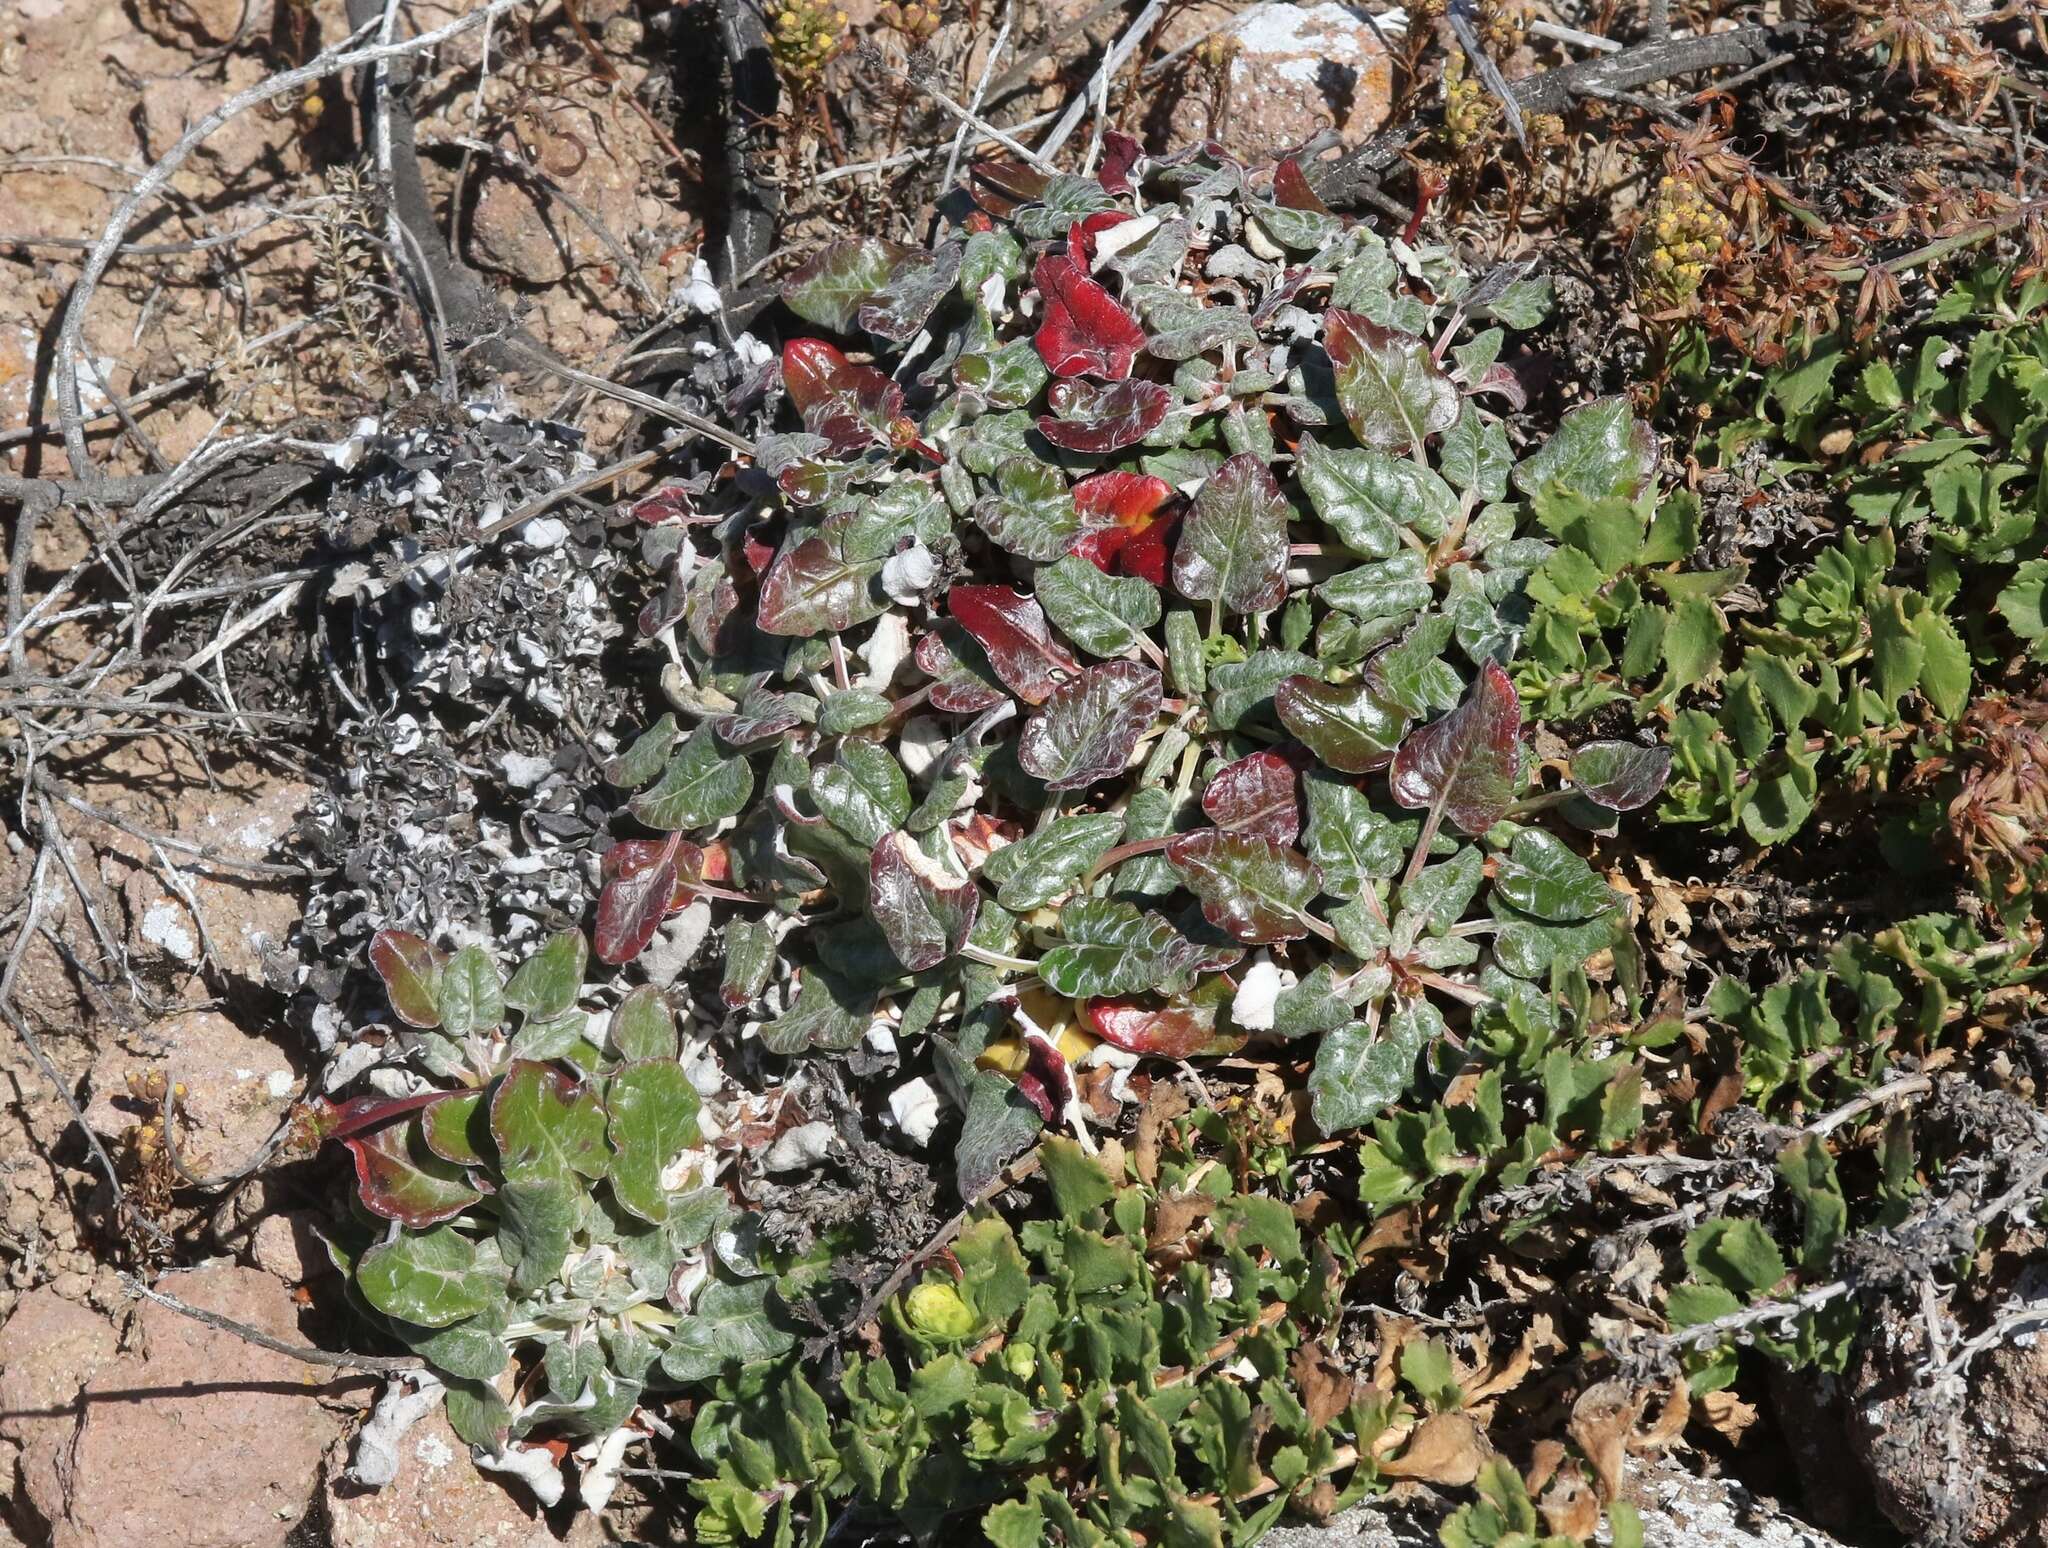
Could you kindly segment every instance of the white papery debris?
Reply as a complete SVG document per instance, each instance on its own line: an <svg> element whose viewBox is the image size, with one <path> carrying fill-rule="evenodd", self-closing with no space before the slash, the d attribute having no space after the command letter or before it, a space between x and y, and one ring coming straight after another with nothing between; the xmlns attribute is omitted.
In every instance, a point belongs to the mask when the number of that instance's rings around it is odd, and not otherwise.
<svg viewBox="0 0 2048 1548"><path fill-rule="evenodd" d="M880 577L884 592L894 601L903 605L915 605L937 577L937 564L929 550L920 542L913 542L912 546L884 561Z"/></svg>
<svg viewBox="0 0 2048 1548"><path fill-rule="evenodd" d="M476 1467L517 1477L525 1483L543 1508L551 1508L562 1500L566 1487L563 1477L550 1452L543 1448L529 1448L512 1441L506 1446L495 1449L472 1446L471 1455Z"/></svg>
<svg viewBox="0 0 2048 1548"><path fill-rule="evenodd" d="M694 259L689 281L677 292L676 298L683 311L696 315L708 316L723 310L724 303L705 261L701 257Z"/></svg>
<svg viewBox="0 0 2048 1548"><path fill-rule="evenodd" d="M599 1440L590 1441L573 1453L583 1466L578 1478L578 1496L584 1507L592 1513L602 1512L607 1506L617 1486L626 1450L636 1440L643 1437L640 1431L622 1426Z"/></svg>
<svg viewBox="0 0 2048 1548"><path fill-rule="evenodd" d="M936 1090L926 1078L919 1077L896 1088L888 1098L890 1116L897 1129L914 1144L923 1146L928 1143L942 1113L942 1105Z"/></svg>
<svg viewBox="0 0 2048 1548"><path fill-rule="evenodd" d="M1238 1026L1247 1030L1270 1030L1274 1025L1277 997L1289 985L1292 975L1284 973L1268 956L1261 954L1244 973L1232 1003L1231 1018Z"/></svg>
<svg viewBox="0 0 2048 1548"><path fill-rule="evenodd" d="M760 1164L765 1172L772 1173L799 1170L816 1164L827 1154L834 1137L834 1130L830 1122L815 1120L786 1131L773 1142L762 1155Z"/></svg>
<svg viewBox="0 0 2048 1548"><path fill-rule="evenodd" d="M887 688L903 661L910 657L911 647L908 625L903 616L892 611L881 615L867 640L856 652L867 668L857 684L878 692Z"/></svg>
<svg viewBox="0 0 2048 1548"><path fill-rule="evenodd" d="M442 1401L446 1392L437 1376L426 1370L398 1377L387 1385L357 1436L353 1458L345 1473L351 1483L376 1490L394 1481L399 1465L398 1446L412 1426Z"/></svg>

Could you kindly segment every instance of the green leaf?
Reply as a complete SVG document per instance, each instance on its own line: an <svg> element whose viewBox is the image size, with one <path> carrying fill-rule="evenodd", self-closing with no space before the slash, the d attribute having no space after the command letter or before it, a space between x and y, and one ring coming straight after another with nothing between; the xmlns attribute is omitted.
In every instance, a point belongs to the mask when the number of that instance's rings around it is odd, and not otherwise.
<svg viewBox="0 0 2048 1548"><path fill-rule="evenodd" d="M1397 999L1382 1031L1377 1033L1367 1022L1354 1022L1326 1035L1318 1050L1309 1082L1312 1118L1320 1131L1330 1136L1361 1127L1405 1095L1414 1076L1417 1057L1445 1029L1442 1017L1425 999Z"/></svg>
<svg viewBox="0 0 2048 1548"><path fill-rule="evenodd" d="M697 1144L700 1138L697 1117L701 1100L681 1064L669 1059L629 1063L607 1082L608 1136L614 1153L610 1167L611 1190L621 1206L640 1219L659 1224L668 1220L670 1194L680 1189L684 1180L664 1181L664 1175L683 1151Z"/></svg>
<svg viewBox="0 0 2048 1548"><path fill-rule="evenodd" d="M1173 557L1172 576L1176 590L1192 600L1211 600L1240 615L1268 612L1285 599L1288 506L1267 466L1254 454L1242 453L1227 460L1203 485L1184 524Z"/></svg>
<svg viewBox="0 0 2048 1548"><path fill-rule="evenodd" d="M636 738L626 749L607 764L605 774L607 781L623 789L636 789L654 779L662 770L679 734L674 713L665 713L655 724Z"/></svg>
<svg viewBox="0 0 2048 1548"><path fill-rule="evenodd" d="M451 1226L440 1226L420 1234L404 1233L392 1241L369 1248L357 1263L356 1280L367 1301L381 1313L407 1323L430 1328L446 1327L482 1312L503 1297L503 1276L490 1264L480 1264L475 1246Z"/></svg>
<svg viewBox="0 0 2048 1548"><path fill-rule="evenodd" d="M1108 576L1085 558L1067 554L1036 576L1035 593L1048 619L1079 647L1100 658L1126 655L1161 618L1159 590L1142 578Z"/></svg>
<svg viewBox="0 0 2048 1548"><path fill-rule="evenodd" d="M897 760L880 744L862 739L843 742L834 763L812 773L811 792L820 810L839 830L865 848L879 844L890 832L902 826L912 811L908 782Z"/></svg>
<svg viewBox="0 0 2048 1548"><path fill-rule="evenodd" d="M1603 741L1584 744L1571 754L1569 781L1581 795L1612 811L1634 810L1654 799L1668 781L1672 758L1670 750L1619 741Z"/></svg>
<svg viewBox="0 0 2048 1548"><path fill-rule="evenodd" d="M1493 954L1497 963L1513 976L1546 983L1554 971L1578 968L1612 942L1615 921L1607 915L1571 924L1554 924L1521 914L1496 896L1490 897L1487 905L1500 924L1493 937Z"/></svg>
<svg viewBox="0 0 2048 1548"><path fill-rule="evenodd" d="M878 995L875 989L858 987L822 966L803 969L795 1003L779 1018L760 1027L761 1045L771 1052L788 1057L812 1048L843 1052L857 1043L871 1024Z"/></svg>
<svg viewBox="0 0 2048 1548"><path fill-rule="evenodd" d="M1364 794L1353 785L1311 769L1304 778L1307 801L1305 844L1309 856L1320 870L1325 891L1336 897L1358 897L1375 878L1390 878L1400 870L1405 856L1393 822L1373 808Z"/></svg>
<svg viewBox="0 0 2048 1548"><path fill-rule="evenodd" d="M1404 452L1427 436L1447 430L1456 422L1460 404L1456 386L1432 357L1428 342L1384 327L1363 316L1333 307L1324 313L1325 346L1334 368L1339 403L1358 440L1365 446L1387 452Z"/></svg>
<svg viewBox="0 0 2048 1548"><path fill-rule="evenodd" d="M709 725L700 725L672 756L658 784L637 794L628 805L634 816L648 826L661 831L677 831L707 826L740 812L754 792L754 774L745 758L728 756L719 747Z"/></svg>
<svg viewBox="0 0 2048 1548"><path fill-rule="evenodd" d="M1100 1161L1083 1151L1078 1142L1055 1134L1044 1139L1039 1152L1040 1164L1052 1192L1055 1212L1064 1222L1077 1222L1091 1211L1109 1202L1116 1192L1116 1184Z"/></svg>
<svg viewBox="0 0 2048 1548"><path fill-rule="evenodd" d="M1458 923L1476 895L1483 878L1484 857L1476 846L1465 846L1449 860L1425 867L1398 892L1400 909L1418 914L1429 931L1439 933Z"/></svg>
<svg viewBox="0 0 2048 1548"><path fill-rule="evenodd" d="M581 992L588 951L586 940L580 929L557 933L521 965L503 991L503 1003L526 1012L530 1018L541 1019L556 1017L573 1008Z"/></svg>
<svg viewBox="0 0 2048 1548"><path fill-rule="evenodd" d="M2048 637L2048 560L2032 559L2018 565L2011 582L1997 595L1995 606L2015 635L2028 642L2039 642Z"/></svg>
<svg viewBox="0 0 2048 1548"><path fill-rule="evenodd" d="M795 1334L778 1319L773 1281L765 1278L734 1283L714 1279L701 1288L689 1315L676 1323L671 1342L660 1359L663 1372L674 1381L689 1383L706 1381L733 1365L743 1365L773 1358L795 1348Z"/></svg>
<svg viewBox="0 0 2048 1548"><path fill-rule="evenodd" d="M1895 713L1898 700L1918 684L1925 661L1925 650L1905 616L1903 592L1889 591L1867 613L1875 672L1875 687L1887 711Z"/></svg>
<svg viewBox="0 0 2048 1548"><path fill-rule="evenodd" d="M1917 686L1938 715L1945 720L1957 719L1968 705L1972 676L1970 653L1951 621L1943 614L1928 608L1913 619L1913 629L1925 655Z"/></svg>
<svg viewBox="0 0 2048 1548"><path fill-rule="evenodd" d="M1401 1348L1399 1363L1402 1378L1434 1412L1456 1411L1464 1406L1464 1397L1447 1347L1441 1339L1413 1339Z"/></svg>
<svg viewBox="0 0 2048 1548"><path fill-rule="evenodd" d="M1804 1233L1800 1256L1801 1270L1810 1275L1824 1274L1849 1227L1848 1205L1837 1175L1834 1160L1821 1136L1808 1134L1790 1143L1779 1153L1776 1166L1779 1175L1800 1202L1804 1215Z"/></svg>
<svg viewBox="0 0 2048 1548"><path fill-rule="evenodd" d="M1458 675L1441 656L1456 631L1456 620L1445 614L1429 614L1417 619L1398 643L1379 653L1368 665L1367 676L1389 702L1407 714L1419 716L1448 709L1457 703L1465 687Z"/></svg>
<svg viewBox="0 0 2048 1548"><path fill-rule="evenodd" d="M605 1114L594 1089L549 1066L533 1062L516 1062L500 1082L491 1100L490 1127L506 1177L525 1175L566 1179L574 1173L593 1180L604 1176L609 1162L605 1146Z"/></svg>
<svg viewBox="0 0 2048 1548"><path fill-rule="evenodd" d="M1296 475L1321 520L1352 550L1367 559L1384 560L1401 553L1404 527L1430 540L1442 535L1459 516L1459 499L1440 476L1408 459L1369 449L1327 450L1310 435L1303 435L1298 449Z"/></svg>
<svg viewBox="0 0 2048 1548"><path fill-rule="evenodd" d="M1057 466L1030 458L1014 457L1003 460L996 469L996 491L981 498L974 507L974 519L998 546L1025 559L1049 563L1059 558L1084 529L1064 473Z"/></svg>
<svg viewBox="0 0 2048 1548"><path fill-rule="evenodd" d="M1162 696L1161 674L1149 665L1113 660L1087 668L1080 677L1059 685L1026 723L1017 746L1018 765L1054 790L1077 788L1122 772L1139 738L1158 714Z"/></svg>
<svg viewBox="0 0 2048 1548"><path fill-rule="evenodd" d="M782 283L782 297L791 310L808 322L843 333L854 329L861 307L902 270L921 262L930 263L930 255L918 248L871 236L836 240L804 262Z"/></svg>
<svg viewBox="0 0 2048 1548"><path fill-rule="evenodd" d="M1550 923L1569 923L1590 919L1617 906L1619 899L1580 856L1554 835L1539 829L1525 829L1515 834L1508 852L1498 859L1494 885L1496 893L1520 911Z"/></svg>
<svg viewBox="0 0 2048 1548"><path fill-rule="evenodd" d="M437 996L442 1032L458 1041L473 1034L494 1031L505 1021L505 1007L499 974L488 952L479 945L465 946L448 959L440 977Z"/></svg>
<svg viewBox="0 0 2048 1548"><path fill-rule="evenodd" d="M1343 571L1316 587L1316 594L1327 603L1365 620L1405 617L1430 604L1434 595L1423 556L1406 550L1385 561Z"/></svg>
<svg viewBox="0 0 2048 1548"><path fill-rule="evenodd" d="M1615 497L1633 499L1654 471L1657 457L1656 438L1647 424L1633 417L1627 398L1616 396L1597 400L1565 413L1550 440L1516 467L1513 477L1516 486L1530 496L1559 485L1592 501Z"/></svg>
<svg viewBox="0 0 2048 1548"><path fill-rule="evenodd" d="M482 1165L491 1158L488 1119L481 1090L450 1092L421 1110L421 1136L430 1151L445 1160L460 1166Z"/></svg>
<svg viewBox="0 0 2048 1548"><path fill-rule="evenodd" d="M629 992L612 1014L607 1035L608 1041L621 1058L629 1061L676 1058L679 1048L674 1016L662 991L654 985L642 985Z"/></svg>
<svg viewBox="0 0 2048 1548"><path fill-rule="evenodd" d="M1248 834L1204 830L1176 837L1166 848L1166 857L1187 887L1200 899L1205 919L1240 942L1253 944L1298 938L1308 933L1302 914L1321 889L1321 879L1314 866L1301 854Z"/></svg>
<svg viewBox="0 0 2048 1548"><path fill-rule="evenodd" d="M1029 1145L1042 1128L1041 1116L1012 1081L990 1070L977 1071L969 1087L962 1128L954 1149L956 1189L962 1200L974 1201L1009 1161Z"/></svg>
<svg viewBox="0 0 2048 1548"><path fill-rule="evenodd" d="M1407 714L1364 678L1343 685L1327 684L1307 675L1293 675L1280 682L1274 691L1275 710L1282 725L1326 766L1347 773L1362 774L1385 766L1392 758L1409 721Z"/></svg>
<svg viewBox="0 0 2048 1548"><path fill-rule="evenodd" d="M1506 496L1513 459L1504 422L1481 415L1468 399L1463 406L1458 420L1445 435L1440 448L1441 475L1458 490L1470 492L1483 503L1500 501Z"/></svg>
<svg viewBox="0 0 2048 1548"><path fill-rule="evenodd" d="M990 857L981 874L998 884L997 901L1004 909L1017 914L1029 913L1070 890L1085 871L1117 842L1124 829L1124 815L1118 812L1077 813L1061 818Z"/></svg>
<svg viewBox="0 0 2048 1548"><path fill-rule="evenodd" d="M1072 900L1061 910L1060 925L1067 942L1049 949L1039 961L1038 976L1049 987L1072 998L1133 994L1149 990L1172 994L1185 988L1188 968L1203 955L1164 919L1121 901L1084 897Z"/></svg>
<svg viewBox="0 0 2048 1548"><path fill-rule="evenodd" d="M1777 1246L1761 1222L1744 1218L1725 1218L1710 1221L1690 1232L1683 1251L1687 1263L1696 1276L1746 1298L1766 1294L1784 1280L1789 1270Z"/></svg>
<svg viewBox="0 0 2048 1548"><path fill-rule="evenodd" d="M559 1276L580 1226L586 1196L580 1185L563 1176L539 1172L508 1176L494 1197L499 1223L496 1240L507 1264L512 1267L512 1288L518 1295L530 1295Z"/></svg>
<svg viewBox="0 0 2048 1548"><path fill-rule="evenodd" d="M1719 610L1705 597L1689 596L1676 603L1667 616L1663 639L1664 658L1668 672L1659 691L1665 693L1703 683L1719 670L1722 644L1728 628Z"/></svg>
<svg viewBox="0 0 2048 1548"><path fill-rule="evenodd" d="M955 955L966 941L977 916L981 894L972 880L951 875L903 832L891 832L878 842L871 858L867 904L897 960L910 972L922 972Z"/></svg>

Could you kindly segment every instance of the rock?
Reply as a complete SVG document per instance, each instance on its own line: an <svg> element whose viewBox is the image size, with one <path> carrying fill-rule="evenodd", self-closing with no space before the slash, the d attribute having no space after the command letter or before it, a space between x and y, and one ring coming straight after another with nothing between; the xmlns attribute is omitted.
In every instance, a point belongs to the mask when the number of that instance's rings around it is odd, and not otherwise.
<svg viewBox="0 0 2048 1548"><path fill-rule="evenodd" d="M1869 1475L1879 1507L1897 1528L1915 1537L1949 1525L1947 1542L1976 1548L2048 1548L2048 1334L2025 1331L1976 1355L1964 1381L1930 1382L1925 1319L1888 1303L1870 1325L1849 1375L1848 1429L1852 1447ZM2048 1300L2048 1270L2034 1269L2019 1281L2020 1297L2037 1305Z"/></svg>
<svg viewBox="0 0 2048 1548"><path fill-rule="evenodd" d="M146 1301L139 1306L131 1349L97 1367L80 1396L82 1410L62 1491L32 1490L30 1500L52 1525L50 1548L123 1548L134 1543L176 1543L182 1548L280 1548L309 1509L321 1460L341 1426L321 1403L322 1372ZM302 1341L290 1292L276 1280L251 1269L227 1265L168 1277L162 1287L179 1298L293 1342Z"/></svg>
<svg viewBox="0 0 2048 1548"><path fill-rule="evenodd" d="M118 887L127 915L133 951L144 961L167 960L172 967L196 967L210 943L219 966L232 976L260 983L269 982L268 958L282 948L302 909L290 880L249 875L228 867L214 868L185 855L171 854L191 903L168 884L152 857L130 835L107 832L100 874L109 885ZM310 786L284 780L241 792L198 790L179 802L171 829L176 836L224 855L257 862L275 858L312 794ZM149 826L161 826L154 814L140 818Z"/></svg>
<svg viewBox="0 0 2048 1548"><path fill-rule="evenodd" d="M20 1446L19 1466L23 1493L47 1517L69 1493L75 1470L71 1444L84 1417L79 1391L98 1370L116 1357L118 1340L112 1322L47 1286L25 1294L0 1330L0 1438Z"/></svg>
<svg viewBox="0 0 2048 1548"><path fill-rule="evenodd" d="M158 1103L131 1093L130 1076L143 1082L157 1073L186 1087L177 1104L183 1121L178 1135L180 1156L190 1170L205 1176L242 1166L260 1149L288 1113L301 1080L279 1045L244 1032L218 1011L181 1012L152 1024L136 1038L140 1055L110 1045L101 1050L89 1077L90 1101L85 1111L87 1124L104 1139L117 1139L136 1124L156 1115Z"/></svg>
<svg viewBox="0 0 2048 1548"><path fill-rule="evenodd" d="M415 1423L398 1444L398 1474L391 1483L374 1492L349 1483L344 1474L350 1460L349 1442L341 1442L330 1453L325 1471L324 1502L331 1548L557 1548L559 1541L529 1504L473 1466L468 1449L450 1428L439 1406ZM580 1516L567 1541L593 1544L605 1539L596 1517Z"/></svg>
<svg viewBox="0 0 2048 1548"><path fill-rule="evenodd" d="M313 1215L309 1212L295 1211L291 1213L266 1215L258 1222L249 1238L249 1255L254 1266L288 1284L300 1284L334 1272L333 1261L313 1229Z"/></svg>
<svg viewBox="0 0 2048 1548"><path fill-rule="evenodd" d="M479 265L498 271L524 284L555 284L569 273L559 229L525 183L492 171L481 178L470 225L472 255Z"/></svg>
<svg viewBox="0 0 2048 1548"><path fill-rule="evenodd" d="M145 31L167 43L196 41L213 44L226 44L240 35L248 38L266 31L271 5L262 0L142 0L136 9Z"/></svg>
<svg viewBox="0 0 2048 1548"><path fill-rule="evenodd" d="M1186 91L1168 113L1169 140L1175 145L1203 138L1217 138L1227 150L1256 166L1330 128L1353 145L1386 123L1391 103L1392 65L1382 44L1356 12L1331 0L1311 5L1275 3L1249 7L1203 48L1208 53L1230 51L1227 78L1220 93L1206 88L1213 79L1202 62L1189 65ZM1218 25L1214 11L1196 10L1181 15L1160 32L1160 48L1169 50L1195 40Z"/></svg>

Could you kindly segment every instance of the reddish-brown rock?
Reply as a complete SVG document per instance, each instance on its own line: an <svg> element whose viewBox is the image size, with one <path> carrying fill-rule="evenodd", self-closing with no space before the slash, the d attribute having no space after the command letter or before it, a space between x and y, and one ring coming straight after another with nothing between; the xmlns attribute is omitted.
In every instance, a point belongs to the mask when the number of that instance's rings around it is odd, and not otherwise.
<svg viewBox="0 0 2048 1548"><path fill-rule="evenodd" d="M265 1350L152 1303L141 1304L127 1351L98 1367L80 1395L81 1410L61 1493L31 1492L32 1503L52 1525L51 1548L128 1548L142 1544L177 1544L179 1548L281 1548L315 1497L320 1462L341 1424L321 1402L322 1383L333 1374ZM219 1267L166 1277L161 1288L189 1302L290 1341L303 1342L289 1291L277 1280L251 1268Z"/></svg>
<svg viewBox="0 0 2048 1548"><path fill-rule="evenodd" d="M157 1073L186 1087L178 1103L182 1121L178 1137L181 1157L190 1170L205 1176L243 1167L260 1149L289 1111L302 1083L283 1047L270 1040L248 1034L218 1012L200 1011L165 1017L134 1037L134 1052L112 1045L102 1050L92 1069L86 1121L102 1138L113 1139L157 1111L151 1102L132 1096L128 1079Z"/></svg>
<svg viewBox="0 0 2048 1548"><path fill-rule="evenodd" d="M1247 8L1200 50L1211 59L1228 59L1220 91L1210 66L1199 62L1188 67L1186 92L1169 111L1170 138L1176 144L1207 137L1219 140L1225 148L1254 166L1331 128L1353 145L1381 126L1389 115L1392 69L1383 45L1356 12L1332 0L1314 4L1271 3ZM1161 31L1160 46L1168 51L1218 28L1220 16L1209 8L1187 12Z"/></svg>
<svg viewBox="0 0 2048 1548"><path fill-rule="evenodd" d="M19 1445L22 1488L29 1502L45 1515L68 1495L75 1471L73 1448L84 1414L79 1391L94 1374L117 1355L117 1339L113 1324L105 1317L46 1286L25 1294L0 1330L0 1439Z"/></svg>

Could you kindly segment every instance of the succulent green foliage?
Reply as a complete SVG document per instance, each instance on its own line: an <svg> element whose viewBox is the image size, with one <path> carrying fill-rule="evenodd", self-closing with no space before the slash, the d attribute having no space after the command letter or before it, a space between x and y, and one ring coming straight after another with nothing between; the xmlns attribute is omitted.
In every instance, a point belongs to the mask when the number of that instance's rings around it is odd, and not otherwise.
<svg viewBox="0 0 2048 1548"><path fill-rule="evenodd" d="M2048 425L2039 387L2048 352L2031 300L2018 313L2004 296L1978 310L1975 286L1958 288L1916 336L1887 346L1889 358L1861 358L1832 335L1779 366L1730 381L1682 352L1679 386L1721 409L1715 434L1694 453L1723 485L1751 492L1739 509L1682 490L1664 495L1599 470L1635 464L1618 422L1606 422L1573 453L1557 452L1571 423L1514 473L1556 549L1527 580L1532 612L1515 677L1536 712L1569 719L1621 700L1665 721L1674 770L1659 815L1742 832L1759 845L1784 843L1808 824L1832 781L1883 786L1908 746L1945 750L1973 694L2008 661L2043 648L2042 472ZM1802 504L1823 495L1848 517L1845 529L1830 532L1797 517Z"/></svg>

